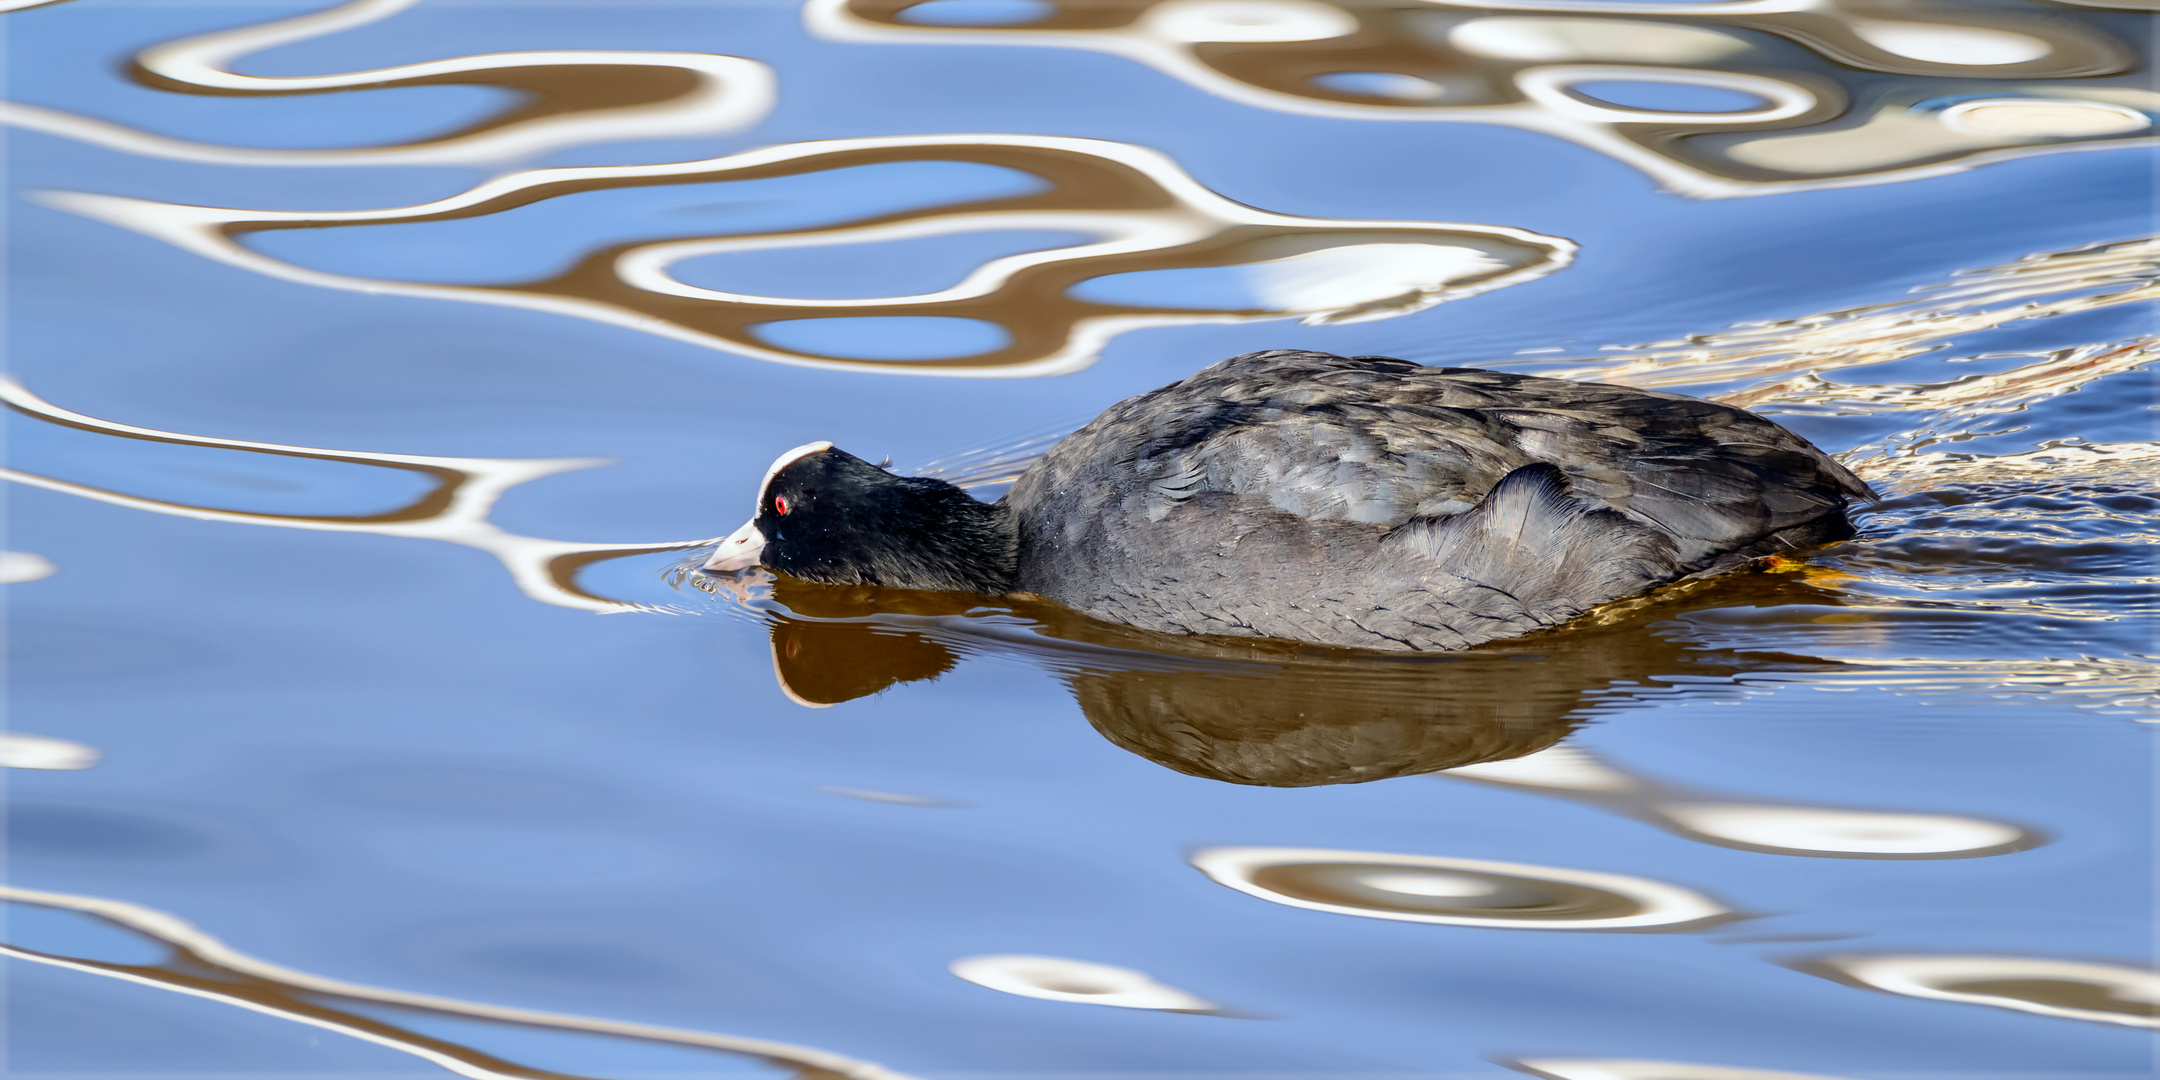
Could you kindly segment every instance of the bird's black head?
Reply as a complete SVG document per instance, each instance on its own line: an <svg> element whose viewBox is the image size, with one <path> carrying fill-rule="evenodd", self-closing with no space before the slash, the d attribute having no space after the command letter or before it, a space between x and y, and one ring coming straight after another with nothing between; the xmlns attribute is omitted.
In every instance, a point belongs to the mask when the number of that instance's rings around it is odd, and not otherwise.
<svg viewBox="0 0 2160 1080"><path fill-rule="evenodd" d="M828 584L863 584L902 588L1001 593L1011 589L1017 540L1004 506L981 503L951 484L928 478L899 476L821 441L782 454L765 474L753 518L723 542L702 569L718 572L743 570L755 564L802 580Z"/></svg>

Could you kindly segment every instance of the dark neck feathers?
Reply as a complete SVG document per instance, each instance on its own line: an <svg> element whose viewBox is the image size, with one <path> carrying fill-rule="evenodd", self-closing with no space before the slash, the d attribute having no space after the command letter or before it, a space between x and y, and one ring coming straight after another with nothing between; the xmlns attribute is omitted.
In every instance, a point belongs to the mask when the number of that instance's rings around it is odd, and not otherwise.
<svg viewBox="0 0 2160 1080"><path fill-rule="evenodd" d="M881 501L879 521L862 553L870 583L889 587L1001 594L1012 590L1016 574L1018 539L1010 511L1003 503L982 503L954 485L932 478L896 478L896 498Z"/></svg>

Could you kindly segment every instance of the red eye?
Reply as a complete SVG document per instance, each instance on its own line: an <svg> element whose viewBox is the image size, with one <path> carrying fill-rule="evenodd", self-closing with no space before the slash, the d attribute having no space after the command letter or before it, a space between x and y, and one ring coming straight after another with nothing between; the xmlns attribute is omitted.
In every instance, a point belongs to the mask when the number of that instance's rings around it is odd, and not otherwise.
<svg viewBox="0 0 2160 1080"><path fill-rule="evenodd" d="M789 505L786 499L780 496L775 496L773 504L776 513L786 516L789 512Z"/></svg>

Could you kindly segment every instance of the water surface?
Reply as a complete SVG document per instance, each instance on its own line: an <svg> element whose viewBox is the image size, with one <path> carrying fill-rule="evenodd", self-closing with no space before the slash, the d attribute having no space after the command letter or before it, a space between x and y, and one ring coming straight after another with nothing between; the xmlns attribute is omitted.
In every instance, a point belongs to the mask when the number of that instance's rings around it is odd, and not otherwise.
<svg viewBox="0 0 2160 1080"><path fill-rule="evenodd" d="M10 645L9 1069L22 1076L1274 1074L1658 1080L2152 1076L2151 724L2160 718L2153 613L2160 531L2149 19L2132 0L1915 6L1266 0L817 0L782 3L68 2L8 5L10 181ZM1008 600L683 578L679 561L738 524L771 457L818 438L995 496L1035 452L1110 404L1240 352L1283 346L1560 374L1712 396L1767 413L1835 452L1885 494L1851 543L1605 609L1572 628L1461 655L1379 658L1262 642L1169 641Z"/></svg>

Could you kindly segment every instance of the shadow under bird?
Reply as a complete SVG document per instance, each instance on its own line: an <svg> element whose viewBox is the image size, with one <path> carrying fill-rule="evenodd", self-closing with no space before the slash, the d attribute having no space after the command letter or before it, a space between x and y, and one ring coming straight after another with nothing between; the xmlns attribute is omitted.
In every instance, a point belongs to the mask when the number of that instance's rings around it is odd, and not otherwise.
<svg viewBox="0 0 2160 1080"><path fill-rule="evenodd" d="M934 478L898 476L822 441L793 449L774 462L761 484L754 518L723 542L702 569L724 573L758 566L808 582L1042 597L1098 619L1164 633L1280 638L1363 650L1454 650L1560 625L1599 605L1671 582L1850 537L1848 504L1877 497L1865 483L1798 435L1740 408L1673 394L1464 368L1430 368L1395 359L1276 349L1232 358L1167 387L1123 401L1055 445L994 504Z"/></svg>

